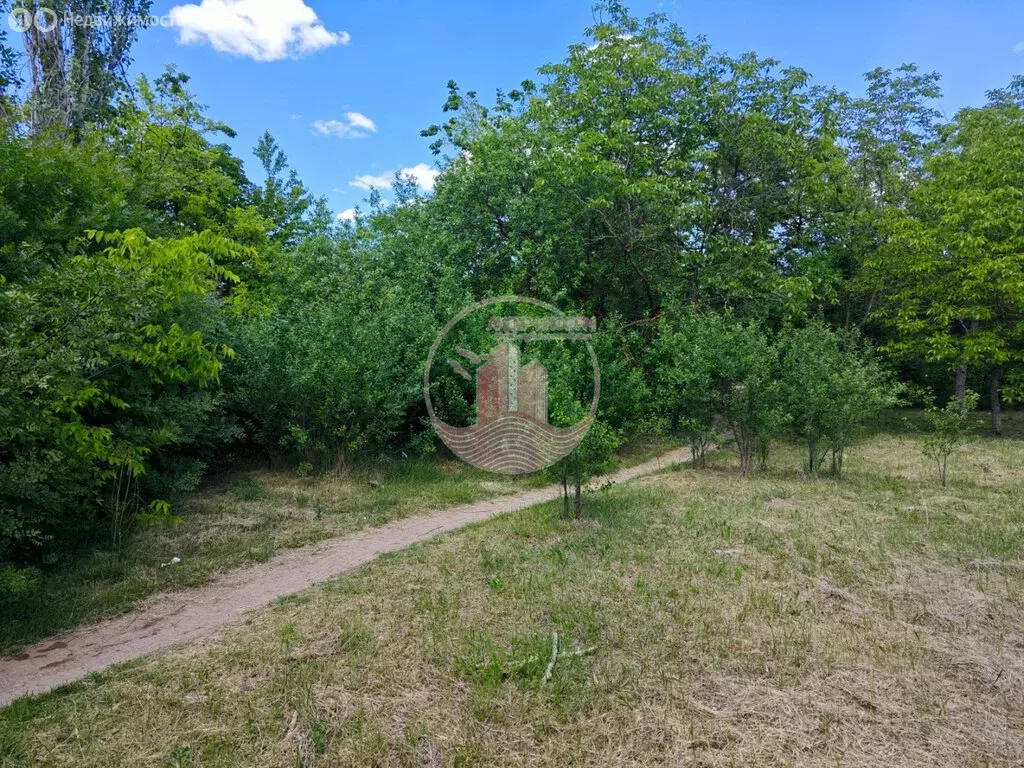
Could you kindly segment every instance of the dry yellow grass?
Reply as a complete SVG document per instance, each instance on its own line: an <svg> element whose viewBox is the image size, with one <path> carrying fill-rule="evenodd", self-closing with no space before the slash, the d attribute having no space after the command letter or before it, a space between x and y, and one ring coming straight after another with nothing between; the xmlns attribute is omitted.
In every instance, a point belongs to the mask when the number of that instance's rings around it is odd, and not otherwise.
<svg viewBox="0 0 1024 768"><path fill-rule="evenodd" d="M257 613L221 638L165 652L0 712L0 765L309 766L359 765L1014 766L1024 763L1024 444L1014 440L979 439L957 458L949 487L941 490L912 436L882 434L855 448L843 480L803 478L797 452L783 450L768 473L740 479L725 453L714 457L710 470L670 472L594 495L583 521L560 520L557 505L527 510L385 558ZM565 651L595 646L593 654L561 658L543 683L554 632Z"/></svg>

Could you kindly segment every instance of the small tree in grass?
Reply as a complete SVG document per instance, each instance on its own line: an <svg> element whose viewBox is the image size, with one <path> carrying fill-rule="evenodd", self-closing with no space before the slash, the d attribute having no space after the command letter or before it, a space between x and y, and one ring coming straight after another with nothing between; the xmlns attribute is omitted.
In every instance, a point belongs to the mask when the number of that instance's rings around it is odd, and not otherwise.
<svg viewBox="0 0 1024 768"><path fill-rule="evenodd" d="M562 485L565 517L579 517L583 507L583 489L593 477L611 468L614 463L614 451L623 442L623 432L609 424L602 407L601 416L596 417L580 444L567 456L547 469L548 476ZM565 345L556 350L550 350L545 360L549 373L549 423L564 427L577 424L587 417L591 404L592 370L588 365L587 353L569 345ZM624 389L634 383L630 376L616 377L617 384ZM612 403L630 399L626 393L620 392L612 399Z"/></svg>
<svg viewBox="0 0 1024 768"><path fill-rule="evenodd" d="M837 474L841 474L846 448L852 444L862 423L883 409L897 404L900 387L880 364L869 346L858 345L856 337L834 332L820 322L813 322L806 327L789 333L782 346L781 382L788 412L795 432L804 440L807 447L808 472L817 474L828 451L832 451L832 470Z"/></svg>
<svg viewBox="0 0 1024 768"><path fill-rule="evenodd" d="M771 334L754 324L741 324L727 317L710 314L684 314L673 327L663 322L655 348L654 385L656 408L669 427L683 432L690 440L695 466L703 466L706 451L717 436L716 417L727 425L735 440L743 474L749 473L756 455L766 464L771 439L785 421L777 373L778 351Z"/></svg>
<svg viewBox="0 0 1024 768"><path fill-rule="evenodd" d="M969 415L978 405L978 393L968 390L965 394L962 404L957 396L951 397L944 407L938 408L932 400L923 414L927 430L924 440L923 450L925 455L936 462L942 487L947 487L948 457L969 439Z"/></svg>
<svg viewBox="0 0 1024 768"><path fill-rule="evenodd" d="M864 422L869 420L882 410L896 405L903 388L880 363L872 348L866 344L858 344L858 339L850 335L839 334L840 347L834 379L835 403L828 419L825 436L831 455L831 469L837 476L842 473L846 448L853 444Z"/></svg>
<svg viewBox="0 0 1024 768"><path fill-rule="evenodd" d="M705 465L706 453L718 434L714 423L717 391L716 374L720 324L718 316L706 317L688 313L672 326L667 322L661 322L657 339L653 346L653 382L654 406L664 428L682 433L690 443L694 466L701 467Z"/></svg>
<svg viewBox="0 0 1024 768"><path fill-rule="evenodd" d="M583 506L583 489L595 476L611 469L614 465L614 451L622 442L622 433L598 419L591 426L583 440L569 455L552 466L549 471L563 487L563 513L566 518L580 518Z"/></svg>
<svg viewBox="0 0 1024 768"><path fill-rule="evenodd" d="M716 398L719 412L724 416L734 437L739 455L742 475L750 472L755 456L759 456L761 465L766 466L771 442L785 421L786 415L782 407L781 392L777 376L778 352L773 340L765 331L753 324L743 325L734 324L724 328L719 356L720 391Z"/></svg>

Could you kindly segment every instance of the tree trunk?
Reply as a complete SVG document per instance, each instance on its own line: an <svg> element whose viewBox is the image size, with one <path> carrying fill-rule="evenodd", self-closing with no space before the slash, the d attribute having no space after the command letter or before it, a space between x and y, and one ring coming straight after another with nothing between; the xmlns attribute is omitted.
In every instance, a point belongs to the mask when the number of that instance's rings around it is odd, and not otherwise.
<svg viewBox="0 0 1024 768"><path fill-rule="evenodd" d="M749 474L750 468L752 449L749 439L741 435L737 439L737 446L740 454L741 466L741 475L746 476Z"/></svg>
<svg viewBox="0 0 1024 768"><path fill-rule="evenodd" d="M966 393L967 367L964 362L956 369L955 386L955 396L960 410L964 410Z"/></svg>
<svg viewBox="0 0 1024 768"><path fill-rule="evenodd" d="M968 372L966 360L962 360L956 372L955 387L955 395L958 405L959 411L963 413L965 406L967 375ZM980 320L974 319L965 324L961 320L961 323L967 336L979 329L980 325Z"/></svg>
<svg viewBox="0 0 1024 768"><path fill-rule="evenodd" d="M1000 386L1006 367L1004 363L993 371L991 379L990 391L992 422L992 430L995 435L1001 435L1003 424L1000 394Z"/></svg>

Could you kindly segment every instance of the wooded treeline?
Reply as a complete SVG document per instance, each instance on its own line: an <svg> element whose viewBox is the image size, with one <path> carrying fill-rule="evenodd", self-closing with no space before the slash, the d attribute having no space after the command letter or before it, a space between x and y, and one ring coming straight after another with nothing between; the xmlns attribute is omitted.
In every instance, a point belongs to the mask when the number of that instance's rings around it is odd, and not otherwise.
<svg viewBox="0 0 1024 768"><path fill-rule="evenodd" d="M811 472L830 450L835 471L862 416L896 401L887 365L915 390L984 389L998 431L999 402L1018 398L1024 352L1024 77L990 93L988 102L945 121L936 109L940 77L912 66L868 72L863 96L811 83L810 74L752 54L728 58L659 16L638 20L615 2L597 7L595 24L562 62L541 67L539 77L486 101L450 82L444 123L426 129L442 171L433 194L421 195L412 179L396 178L390 206L374 192L356 223L343 225L300 181L269 133L255 147L265 177L252 181L225 141L234 135L188 92L188 75L173 71L130 82L125 74L137 28L58 28L25 37L26 59L0 37L0 562L54 561L83 543L121 537L135 520L166 520L212 461L251 451L320 471L341 465L353 454L430 445L420 386L424 358L436 331L460 308L484 296L519 293L599 318L603 376L602 418L608 430L682 429L699 452L725 424L734 434L745 471L785 432L806 441ZM148 0L70 0L67 12L146 15Z"/></svg>

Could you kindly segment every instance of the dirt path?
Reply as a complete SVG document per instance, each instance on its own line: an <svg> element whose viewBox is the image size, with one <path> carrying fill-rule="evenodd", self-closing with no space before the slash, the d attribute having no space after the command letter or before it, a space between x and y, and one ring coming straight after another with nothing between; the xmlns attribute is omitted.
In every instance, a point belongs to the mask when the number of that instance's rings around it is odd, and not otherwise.
<svg viewBox="0 0 1024 768"><path fill-rule="evenodd" d="M433 513L400 520L350 536L287 552L267 563L232 571L198 589L158 596L146 602L139 610L118 618L80 628L33 645L15 657L0 658L0 708L24 695L45 692L103 668L203 635L278 597L295 593L332 576L367 563L383 553L394 551L463 526L558 498L560 486L551 486L502 498L453 507ZM619 483L690 459L690 449L680 449L611 475L610 479Z"/></svg>

